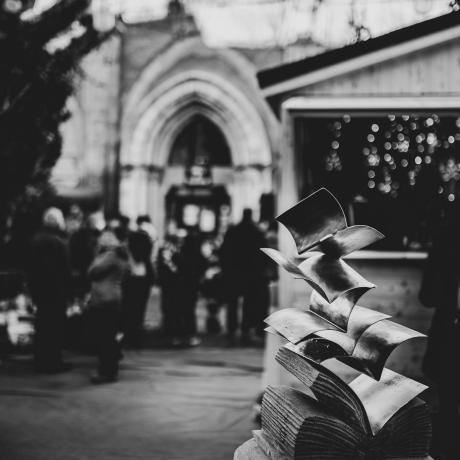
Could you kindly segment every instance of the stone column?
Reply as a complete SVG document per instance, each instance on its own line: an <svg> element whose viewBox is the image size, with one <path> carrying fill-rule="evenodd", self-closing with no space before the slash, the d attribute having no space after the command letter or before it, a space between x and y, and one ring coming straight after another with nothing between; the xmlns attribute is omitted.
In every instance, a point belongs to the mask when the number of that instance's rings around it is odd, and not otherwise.
<svg viewBox="0 0 460 460"><path fill-rule="evenodd" d="M292 119L288 111L282 109L282 133L280 155L276 164L277 182L276 186L277 206L277 211L281 212L287 209L297 202L298 198L295 167L296 167L293 129L294 127ZM294 384L296 379L275 361L275 356L283 341L278 336L267 334L264 358L264 371L262 379L262 388L266 389L267 385ZM295 298L294 278L284 270L279 270L279 279L278 298L275 304L277 308L293 307ZM295 246L291 236L287 230L279 225L279 250L287 257L294 258L296 254Z"/></svg>
<svg viewBox="0 0 460 460"><path fill-rule="evenodd" d="M155 169L150 172L149 177L147 191L147 212L151 218L154 225L160 236L163 236L164 232L165 209L165 197L162 186L164 171L160 169Z"/></svg>
<svg viewBox="0 0 460 460"><path fill-rule="evenodd" d="M120 209L121 213L135 220L139 215L145 214L149 211L148 204L149 182L149 172L146 167L137 165L135 166L125 166L121 169L120 192Z"/></svg>
<svg viewBox="0 0 460 460"><path fill-rule="evenodd" d="M232 201L232 218L233 222L240 222L244 208L251 208L254 212L254 219L258 221L260 209L260 198L262 194L272 191L272 186L271 167L262 167L250 165L235 168L233 183L229 187L229 191Z"/></svg>

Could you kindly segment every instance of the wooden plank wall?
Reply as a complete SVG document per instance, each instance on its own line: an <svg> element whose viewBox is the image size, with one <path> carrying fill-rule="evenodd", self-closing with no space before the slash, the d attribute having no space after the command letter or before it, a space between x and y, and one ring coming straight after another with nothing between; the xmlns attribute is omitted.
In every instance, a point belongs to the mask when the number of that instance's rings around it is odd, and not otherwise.
<svg viewBox="0 0 460 460"><path fill-rule="evenodd" d="M308 86L297 93L299 94L318 96L338 96L342 97L351 95L374 96L445 96L460 94L459 87L460 63L460 40L454 41L430 48L386 62L370 66L364 69L330 79L323 82Z"/></svg>

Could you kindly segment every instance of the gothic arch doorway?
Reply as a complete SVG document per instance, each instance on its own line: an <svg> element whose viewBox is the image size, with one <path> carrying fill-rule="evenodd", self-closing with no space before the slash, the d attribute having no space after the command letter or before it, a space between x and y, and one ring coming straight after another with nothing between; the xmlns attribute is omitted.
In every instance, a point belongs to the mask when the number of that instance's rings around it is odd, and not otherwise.
<svg viewBox="0 0 460 460"><path fill-rule="evenodd" d="M272 148L265 124L256 106L236 85L211 71L198 69L176 74L157 85L145 85L145 74L140 81L147 93L142 93L139 88L133 88L128 111L123 115L121 152L120 210L131 217L148 212L161 234L164 230L166 219L164 199L171 186L184 183L184 167L170 163L176 154L172 153L177 147L181 137L190 127L201 123L216 128L228 147L225 164L214 163L212 167L213 184L225 186L232 202L231 217L233 221L240 219L244 207L249 207L258 212L260 196L272 190Z"/></svg>
<svg viewBox="0 0 460 460"><path fill-rule="evenodd" d="M184 178L181 183L172 183L166 194L165 201L165 217L168 228L181 228L208 236L214 237L225 232L228 227L231 204L231 200L225 185L221 183L215 183L216 168L231 173L232 164L230 149L223 133L212 121L200 114L195 114L177 135L172 145L167 167L171 170L178 167ZM169 177L165 177L165 187L168 188Z"/></svg>

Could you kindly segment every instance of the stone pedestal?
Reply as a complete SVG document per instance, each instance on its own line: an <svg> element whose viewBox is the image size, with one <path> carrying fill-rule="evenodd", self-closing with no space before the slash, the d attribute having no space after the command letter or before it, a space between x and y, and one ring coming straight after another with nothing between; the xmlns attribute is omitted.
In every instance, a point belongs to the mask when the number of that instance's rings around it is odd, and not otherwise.
<svg viewBox="0 0 460 460"><path fill-rule="evenodd" d="M247 441L238 448L235 452L234 456L234 460L270 460L258 446L256 441L254 438Z"/></svg>

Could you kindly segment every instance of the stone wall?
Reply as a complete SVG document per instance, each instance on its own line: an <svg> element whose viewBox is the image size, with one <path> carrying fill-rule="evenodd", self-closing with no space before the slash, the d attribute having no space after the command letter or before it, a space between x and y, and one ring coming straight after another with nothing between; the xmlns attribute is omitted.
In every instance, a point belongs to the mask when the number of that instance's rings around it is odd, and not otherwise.
<svg viewBox="0 0 460 460"><path fill-rule="evenodd" d="M120 40L119 36L114 36L88 55L83 61L81 67L81 72L78 78L76 94L69 101L69 109L72 116L61 128L64 142L62 155L55 169L53 179L61 195L72 197L98 197L102 200L104 195L108 197L109 201L106 205L110 208L114 204L109 202L114 196L113 185L108 177L113 176L116 161L119 125L119 52Z"/></svg>

